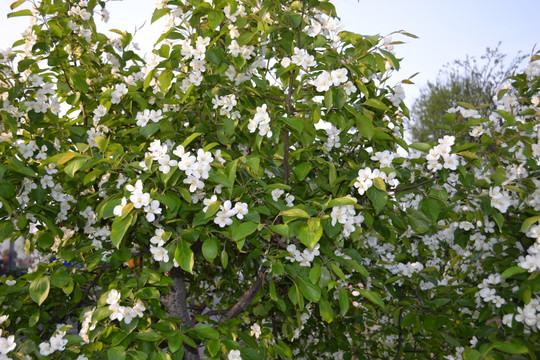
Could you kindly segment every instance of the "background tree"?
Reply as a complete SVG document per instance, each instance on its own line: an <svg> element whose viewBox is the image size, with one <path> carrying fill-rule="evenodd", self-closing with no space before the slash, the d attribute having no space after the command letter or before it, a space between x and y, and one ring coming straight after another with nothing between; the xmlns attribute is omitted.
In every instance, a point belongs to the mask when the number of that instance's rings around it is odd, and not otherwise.
<svg viewBox="0 0 540 360"><path fill-rule="evenodd" d="M410 118L407 128L415 141L432 141L447 135L452 135L456 132L450 128L451 125L443 118L450 108L458 107L458 102L468 103L478 108L478 113L484 117L493 110L493 103L492 99L497 89L507 78L515 72L527 56L519 54L508 63L507 55L500 52L499 45L494 49L487 48L485 54L478 59L474 57L468 56L463 60L455 60L445 65L439 72L437 78L434 82L428 81L427 85L420 90L420 94L415 100L410 111Z"/></svg>

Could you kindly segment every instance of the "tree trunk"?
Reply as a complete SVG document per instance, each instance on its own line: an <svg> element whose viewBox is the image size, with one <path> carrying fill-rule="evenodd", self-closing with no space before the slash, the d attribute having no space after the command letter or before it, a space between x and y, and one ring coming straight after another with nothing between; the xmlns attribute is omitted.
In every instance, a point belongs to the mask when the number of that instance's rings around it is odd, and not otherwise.
<svg viewBox="0 0 540 360"><path fill-rule="evenodd" d="M174 280L174 285L170 287L169 295L163 297L161 301L162 303L168 310L169 315L177 317L181 319L182 323L187 324L191 327L194 325L189 312L188 308L185 285L183 279L183 271L179 268L174 268L169 272L169 276ZM184 344L185 353L184 354L184 359L189 360L200 360L198 349L190 347Z"/></svg>

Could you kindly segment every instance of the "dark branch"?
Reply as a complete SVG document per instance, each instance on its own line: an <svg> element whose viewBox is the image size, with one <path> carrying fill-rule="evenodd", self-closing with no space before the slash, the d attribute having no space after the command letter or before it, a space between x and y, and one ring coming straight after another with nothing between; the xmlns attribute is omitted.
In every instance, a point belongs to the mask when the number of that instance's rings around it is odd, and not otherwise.
<svg viewBox="0 0 540 360"><path fill-rule="evenodd" d="M220 320L220 322L224 322L237 316L241 313L244 312L251 303L253 299L257 294L261 287L264 277L264 272L260 271L258 276L256 280L246 292L242 296L238 302L228 310L224 316Z"/></svg>

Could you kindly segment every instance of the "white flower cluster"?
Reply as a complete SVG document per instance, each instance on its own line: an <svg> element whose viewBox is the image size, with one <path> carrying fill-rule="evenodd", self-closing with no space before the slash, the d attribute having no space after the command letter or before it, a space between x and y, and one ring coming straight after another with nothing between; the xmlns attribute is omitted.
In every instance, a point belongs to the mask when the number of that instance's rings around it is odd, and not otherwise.
<svg viewBox="0 0 540 360"><path fill-rule="evenodd" d="M168 153L168 149L171 144L166 144L168 143L162 145L160 139L153 141L150 145L147 152L145 154L145 158L151 157L153 161L157 161L160 165L158 169L160 171L164 174L168 174L170 172L171 168L178 165L178 163L176 160L172 160ZM140 163L141 167L146 167L144 161Z"/></svg>
<svg viewBox="0 0 540 360"><path fill-rule="evenodd" d="M518 322L522 323L526 326L525 329L525 333L530 333L531 330L535 332L540 331L540 300L534 297L531 301L522 308L521 307L517 307L518 314L508 314L504 315L502 322L508 327L512 327L512 319L514 319Z"/></svg>
<svg viewBox="0 0 540 360"><path fill-rule="evenodd" d="M130 324L132 320L136 317L144 317L143 311L147 309L146 308L141 300L137 300L137 301L134 307L129 307L121 306L119 303L121 299L121 294L117 290L113 289L109 292L106 302L109 306L109 310L111 310L110 319L113 320L123 321L127 324Z"/></svg>
<svg viewBox="0 0 540 360"><path fill-rule="evenodd" d="M129 200L132 202L135 209L140 209L141 207L145 211L147 220L151 222L155 220L157 215L161 214L162 210L159 206L160 204L158 200L152 200L149 193L145 193L143 190L143 186L142 182L139 178L134 185L130 184L126 185L126 189L131 193ZM123 197L121 204L117 205L113 210L113 214L117 216L121 216L124 208L127 204L127 199Z"/></svg>
<svg viewBox="0 0 540 360"><path fill-rule="evenodd" d="M86 311L84 315L84 319L82 323L81 324L81 328L79 332L79 336L83 339L84 343L89 343L90 341L88 334L90 330L91 331L94 330L97 324L97 322L92 322L92 318L93 314L96 309L94 307L93 309Z"/></svg>
<svg viewBox="0 0 540 360"><path fill-rule="evenodd" d="M500 274L490 274L487 278L482 281L478 286L480 290L475 294L479 308L482 300L485 302L490 302L494 304L498 308L499 308L506 303L505 299L497 295L495 289L490 287L491 286L499 285L502 281Z"/></svg>
<svg viewBox="0 0 540 360"><path fill-rule="evenodd" d="M68 12L68 16L76 17L80 17L82 20L86 21L90 19L92 14L88 11L85 8L87 4L86 1L80 1L78 5L76 6L72 6Z"/></svg>
<svg viewBox="0 0 540 360"><path fill-rule="evenodd" d="M160 110L153 110L145 109L144 111L140 112L137 113L136 118L137 122L137 126L144 127L148 124L149 120L155 123L157 123L163 118L162 111Z"/></svg>
<svg viewBox="0 0 540 360"><path fill-rule="evenodd" d="M394 92L392 93L387 94L387 97L392 103L395 107L399 107L400 103L405 99L405 92L402 87L401 84L397 84L394 88Z"/></svg>
<svg viewBox="0 0 540 360"><path fill-rule="evenodd" d="M197 156L191 154L191 152L185 152L184 147L180 145L172 152L181 159L178 163L178 168L184 172L187 178L183 180L183 183L189 185L189 190L191 193L204 188L204 184L203 179L208 179L211 168L211 164L214 159L211 153L198 148L197 152Z"/></svg>
<svg viewBox="0 0 540 360"><path fill-rule="evenodd" d="M337 34L343 29L343 25L338 18L328 16L320 10L312 10L313 15L309 17L309 25L305 27L305 32L311 37L315 37L321 34L322 35L334 41L339 41L340 39Z"/></svg>
<svg viewBox="0 0 540 360"><path fill-rule="evenodd" d="M324 92L328 90L333 86L338 86L347 83L348 79L347 74L348 72L346 68L340 68L342 69L333 70L330 72L325 70L320 74L313 80L313 84L316 88L316 92Z"/></svg>
<svg viewBox="0 0 540 360"><path fill-rule="evenodd" d="M458 113L458 112L465 118L480 118L481 116L478 111L474 109L470 109L459 106L456 107L452 108L451 108L446 111L449 113Z"/></svg>
<svg viewBox="0 0 540 360"><path fill-rule="evenodd" d="M195 47L191 46L191 38L186 39L181 43L182 45L181 53L185 61L192 59L190 62L190 70L186 66L186 71L189 71L189 75L184 78L180 87L183 91L187 91L192 85L199 86L203 79L203 74L206 70L206 63L205 59L206 49L210 42L210 38L198 36L196 40Z"/></svg>
<svg viewBox="0 0 540 360"><path fill-rule="evenodd" d="M39 346L41 356L47 356L57 351L64 351L65 347L68 342L68 340L64 338L67 332L59 329L65 328L64 324L57 325L57 329L52 337L51 337L49 342L42 342Z"/></svg>
<svg viewBox="0 0 540 360"><path fill-rule="evenodd" d="M102 248L102 242L108 239L110 235L110 231L107 226L97 227L96 229L95 225L98 224L98 219L97 215L89 205L87 208L79 213L82 217L86 219L85 225L83 230L86 235L92 240L92 246L96 249Z"/></svg>
<svg viewBox="0 0 540 360"><path fill-rule="evenodd" d="M384 172L377 169L372 170L369 168L363 168L365 169L360 169L354 185L357 189L359 194L362 195L373 185L373 180L376 178L380 178L388 184L390 184L396 175L393 171L388 175Z"/></svg>
<svg viewBox="0 0 540 360"><path fill-rule="evenodd" d="M518 200L514 197L513 198L508 190L502 189L498 186L490 187L488 194L491 199L491 206L497 209L501 212L505 214L510 206L515 206L518 204Z"/></svg>
<svg viewBox="0 0 540 360"><path fill-rule="evenodd" d="M155 235L149 239L151 244L150 246L150 251L155 261L160 262L158 261L169 262L169 257L167 249L164 248L165 241L164 237L167 235L163 229L159 228L155 230Z"/></svg>
<svg viewBox="0 0 540 360"><path fill-rule="evenodd" d="M271 193L272 199L276 202L278 201L281 196L285 193L285 191L281 189L273 189ZM295 197L291 194L287 193L284 198L287 207L293 207L294 205L294 201Z"/></svg>
<svg viewBox="0 0 540 360"><path fill-rule="evenodd" d="M236 12L231 14L231 9L230 5L226 5L224 8L224 12L226 17L232 22L236 22L238 16L243 17L247 16L247 14L245 10L245 8L242 4L238 4L236 8Z"/></svg>
<svg viewBox="0 0 540 360"><path fill-rule="evenodd" d="M314 56L309 54L305 49L300 49L295 47L293 51L293 56L290 58L285 56L281 61L281 66L287 68L291 63L300 67L304 68L305 70L309 70L309 68L316 65Z"/></svg>
<svg viewBox="0 0 540 360"><path fill-rule="evenodd" d="M238 57L238 55L242 55L242 57L246 60L250 60L252 57L255 49L254 46L250 45L246 45L240 46L236 40L232 40L230 45L228 47L230 54L234 57Z"/></svg>
<svg viewBox="0 0 540 360"><path fill-rule="evenodd" d="M379 165L381 168L388 167L392 167L392 163L395 158L396 158L397 154L388 150L385 150L381 152L376 152L371 158L371 160L375 161L379 161Z"/></svg>
<svg viewBox="0 0 540 360"><path fill-rule="evenodd" d="M16 346L15 338L13 334L7 337L2 337L2 329L0 329L0 359L9 359L6 355L10 352L14 350ZM4 316L1 317L4 318ZM4 322L6 318L5 317Z"/></svg>
<svg viewBox="0 0 540 360"><path fill-rule="evenodd" d="M220 108L219 113L223 116L233 119L241 117L239 111L232 112L233 109L237 104L236 96L234 94L230 94L219 97L218 98L217 94L213 100L212 98L213 108L214 109Z"/></svg>
<svg viewBox="0 0 540 360"><path fill-rule="evenodd" d="M456 154L451 154L451 148L455 142L455 137L451 136L445 135L443 139L438 140L439 144L431 149L426 156L427 162L428 160L427 168L433 172L435 172L443 168L451 170L456 170L460 163L460 156ZM443 161L442 165L439 161L440 159L444 160Z"/></svg>
<svg viewBox="0 0 540 360"><path fill-rule="evenodd" d="M262 333L260 325L259 325L256 323L254 323L251 327L250 336L253 336L258 339Z"/></svg>
<svg viewBox="0 0 540 360"><path fill-rule="evenodd" d="M111 94L111 103L114 104L119 104L123 96L128 93L128 90L125 84L121 83L122 84L117 84Z"/></svg>
<svg viewBox="0 0 540 360"><path fill-rule="evenodd" d="M263 104L262 106L256 108L256 112L253 118L249 120L248 126L247 126L250 133L255 132L258 128L259 132L259 135L264 136L266 135L268 138L272 137L272 132L270 126L270 119L269 115L267 111L267 105Z"/></svg>
<svg viewBox="0 0 540 360"><path fill-rule="evenodd" d="M341 132L338 128L333 125L329 125L331 126L325 130L327 135L327 140L324 144L324 148L325 147L327 151L331 151L334 147L336 148L340 148L341 146L340 142L340 138L339 136Z"/></svg>
<svg viewBox="0 0 540 360"><path fill-rule="evenodd" d="M34 100L24 102L28 110L32 110L37 113L46 113L48 109L53 113L57 115L59 111L60 107L58 100L54 97L48 98L47 95L54 94L55 91L53 83L45 83L42 77L36 74L34 74L28 78L28 81L31 82L33 87L39 87L35 95ZM50 104L47 102L50 100Z"/></svg>
<svg viewBox="0 0 540 360"><path fill-rule="evenodd" d="M223 228L224 227L232 224L233 222L232 217L236 216L240 220L244 218L249 212L247 203L239 202L235 203L234 208L230 200L226 200L223 204L220 205L220 210L216 213L216 217L214 219L214 223L218 225ZM203 210L205 213L207 210L209 205L218 199L214 196L210 199L205 199L203 203L207 206Z"/></svg>
<svg viewBox="0 0 540 360"><path fill-rule="evenodd" d="M286 250L294 256L290 257L286 257L286 259L292 262L299 262L299 265L302 266L310 267L312 262L316 256L320 255L319 247L320 249L320 244L316 244L312 250L306 249L302 252L299 251L293 243L287 246Z"/></svg>
<svg viewBox="0 0 540 360"><path fill-rule="evenodd" d="M99 105L93 112L94 116L93 117L93 127L86 131L88 136L87 143L92 147L97 147L96 139L99 135L99 137L105 137L105 134L109 132L109 128L106 126L100 123L101 118L107 114L107 109L104 105Z"/></svg>
<svg viewBox="0 0 540 360"><path fill-rule="evenodd" d="M349 237L356 229L356 228L361 226L364 220L363 214L356 214L355 210L353 205L334 206L331 213L331 223L333 227L338 223L342 224L343 227L342 232L343 237Z"/></svg>
<svg viewBox="0 0 540 360"><path fill-rule="evenodd" d="M518 259L518 266L528 270L531 273L535 271L540 271L540 224L536 224L538 225L531 226L526 233L527 236L536 240L534 244L527 249L528 255L524 256L520 256Z"/></svg>
<svg viewBox="0 0 540 360"><path fill-rule="evenodd" d="M242 360L241 354L239 350L231 350L228 354L228 360Z"/></svg>

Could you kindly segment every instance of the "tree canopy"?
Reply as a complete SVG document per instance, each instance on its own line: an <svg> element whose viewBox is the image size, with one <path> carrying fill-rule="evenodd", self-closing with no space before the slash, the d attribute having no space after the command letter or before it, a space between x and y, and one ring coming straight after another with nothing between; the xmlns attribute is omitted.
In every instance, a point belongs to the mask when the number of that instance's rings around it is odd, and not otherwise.
<svg viewBox="0 0 540 360"><path fill-rule="evenodd" d="M151 53L143 57L132 45L132 34L114 28L112 37L97 31L95 17L109 18L106 1L43 0L30 5L22 0L12 2L9 17L28 16L31 21L21 40L0 54L0 239L18 243L34 262L20 278L6 273L0 277L0 359L245 359L523 359L540 357L540 194L539 55L535 54L524 71L507 79L509 86L498 93L496 109L487 116L463 121L463 112L450 113L457 134L428 143L408 143L403 136L406 110L400 89L387 86L386 79L400 65L387 39L345 31L331 2L315 0L172 0L159 2L151 21L166 17L168 23Z"/></svg>

